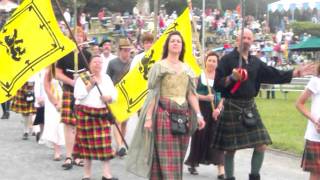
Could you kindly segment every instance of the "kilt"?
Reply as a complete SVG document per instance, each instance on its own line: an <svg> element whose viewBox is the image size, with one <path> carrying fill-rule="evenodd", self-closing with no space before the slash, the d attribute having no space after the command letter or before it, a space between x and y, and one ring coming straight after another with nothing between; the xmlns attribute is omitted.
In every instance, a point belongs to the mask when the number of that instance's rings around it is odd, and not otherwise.
<svg viewBox="0 0 320 180"><path fill-rule="evenodd" d="M74 147L73 152L74 157L77 157L85 159L100 160L105 161L113 158L111 142L111 124L107 118L107 108L94 108L86 106L80 105L76 105L76 114L77 118L76 127L76 134L75 143Z"/></svg>
<svg viewBox="0 0 320 180"><path fill-rule="evenodd" d="M188 134L184 135L171 135L169 112L185 112L189 110L187 102L180 106L173 101L164 98L160 98L159 106L156 111L155 134L155 144L152 163L151 174L150 179L155 180L170 179L181 180L183 173L183 161L188 147L189 139L190 138Z"/></svg>
<svg viewBox="0 0 320 180"><path fill-rule="evenodd" d="M63 92L62 108L61 113L61 122L64 122L62 123L74 126L76 125L76 118L75 118L73 109L74 103L73 91L68 89L64 89Z"/></svg>
<svg viewBox="0 0 320 180"><path fill-rule="evenodd" d="M13 97L11 105L11 110L17 113L20 113L25 116L36 113L36 109L34 105L34 102L27 102L25 99L25 95L30 91L34 92L34 83L30 83L26 82L18 91L17 94Z"/></svg>
<svg viewBox="0 0 320 180"><path fill-rule="evenodd" d="M267 145L272 143L271 139L261 119L256 106L254 99L244 100L226 99L224 102L224 109L221 113L216 133L213 139L213 147L223 150L234 150L248 148L253 148L258 145L266 144ZM241 112L249 108L251 108L253 114L257 121L257 122L254 126L250 127L245 126L243 122L240 118Z"/></svg>
<svg viewBox="0 0 320 180"><path fill-rule="evenodd" d="M304 152L302 158L301 166L303 169L305 171L317 173L319 174L320 172L320 142L317 142L306 140Z"/></svg>

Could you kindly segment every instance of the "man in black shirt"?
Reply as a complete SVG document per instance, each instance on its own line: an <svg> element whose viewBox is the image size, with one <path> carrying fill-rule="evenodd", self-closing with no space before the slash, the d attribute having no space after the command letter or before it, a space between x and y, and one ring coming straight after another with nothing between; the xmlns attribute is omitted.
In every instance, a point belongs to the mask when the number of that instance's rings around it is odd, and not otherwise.
<svg viewBox="0 0 320 180"><path fill-rule="evenodd" d="M74 146L75 136L75 129L76 121L75 117L73 113L74 100L73 91L76 78L74 75L76 68L75 69L74 57L75 53L73 51L67 55L59 60L56 66L56 78L63 82L63 94L61 116L61 122L64 123L64 130L66 146L66 159L63 165L62 165L65 170L72 169L72 154ZM80 53L78 53L78 72L82 72L86 70L86 66L85 61L82 57ZM86 58L89 59L91 58L91 54L86 50L82 49L82 51ZM76 165L81 165L79 159L77 159L74 161Z"/></svg>
<svg viewBox="0 0 320 180"><path fill-rule="evenodd" d="M214 139L213 146L226 151L225 156L225 171L227 180L235 180L233 173L234 167L234 155L237 149L254 148L251 163L251 172L249 176L249 180L260 180L260 176L259 172L263 162L264 154L267 145L272 143L271 139L261 119L255 104L254 97L258 94L261 83L277 84L280 83L289 83L293 77L297 77L313 73L314 70L312 65L302 65L294 70L288 71L280 71L270 66L268 66L255 56L249 54L249 50L253 40L253 33L248 29L244 29L242 40L243 44L242 52L236 47L231 53L224 56L219 63L216 71L214 88L221 93L223 98L225 98L223 111L221 112L220 121L218 126L216 135ZM237 46L240 47L240 36L237 37ZM240 53L242 56L241 63L239 63L239 59Z"/></svg>

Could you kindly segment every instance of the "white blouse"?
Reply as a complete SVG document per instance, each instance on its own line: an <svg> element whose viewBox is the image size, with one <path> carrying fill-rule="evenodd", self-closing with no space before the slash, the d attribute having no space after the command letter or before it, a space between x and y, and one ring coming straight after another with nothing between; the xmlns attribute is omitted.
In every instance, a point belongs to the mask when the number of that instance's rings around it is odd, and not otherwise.
<svg viewBox="0 0 320 180"><path fill-rule="evenodd" d="M97 108L102 108L106 107L105 103L102 101L101 96L96 86L94 87L88 92L84 83L81 78L77 78L74 90L74 96L76 100L75 103L76 104L92 107ZM101 91L104 96L111 96L112 98L112 102L114 102L117 98L117 92L115 87L111 79L107 74L103 74L102 77L102 82L98 84L99 87Z"/></svg>

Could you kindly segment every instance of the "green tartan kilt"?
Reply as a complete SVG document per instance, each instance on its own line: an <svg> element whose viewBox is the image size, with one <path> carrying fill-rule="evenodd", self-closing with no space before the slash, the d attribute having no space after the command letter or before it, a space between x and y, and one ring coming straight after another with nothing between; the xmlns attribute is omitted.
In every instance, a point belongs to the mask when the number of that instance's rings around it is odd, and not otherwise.
<svg viewBox="0 0 320 180"><path fill-rule="evenodd" d="M234 150L248 148L252 148L258 145L268 144L272 144L271 139L261 119L256 106L254 99L248 100L242 100L226 99L224 102L224 109L221 113L216 133L213 139L213 147L218 149L225 150ZM254 126L249 127L244 124L242 118L240 118L242 109L248 109L246 108L251 107L253 113L255 118L256 118L257 122Z"/></svg>
<svg viewBox="0 0 320 180"><path fill-rule="evenodd" d="M310 141L311 140L306 140L304 152L302 157L301 166L305 172L306 171L316 173L320 173L320 142Z"/></svg>

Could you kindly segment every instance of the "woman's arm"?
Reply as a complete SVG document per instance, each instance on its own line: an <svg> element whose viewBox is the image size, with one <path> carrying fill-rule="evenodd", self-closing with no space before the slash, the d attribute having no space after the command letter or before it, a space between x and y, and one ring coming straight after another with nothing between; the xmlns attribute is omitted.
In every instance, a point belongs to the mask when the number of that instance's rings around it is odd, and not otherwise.
<svg viewBox="0 0 320 180"><path fill-rule="evenodd" d="M224 98L222 98L219 103L218 105L214 110L212 114L212 116L215 121L217 121L220 114L223 108L223 106Z"/></svg>
<svg viewBox="0 0 320 180"><path fill-rule="evenodd" d="M308 89L306 89L300 96L297 101L296 104L296 108L307 118L312 122L314 123L317 130L319 131L320 129L320 124L319 119L317 119L311 115L311 113L305 106L306 101L313 95L312 91Z"/></svg>
<svg viewBox="0 0 320 180"><path fill-rule="evenodd" d="M75 80L71 79L63 73L63 70L59 68L56 68L56 78L61 81L65 84L71 85L73 88L75 84Z"/></svg>
<svg viewBox="0 0 320 180"><path fill-rule="evenodd" d="M311 113L305 106L306 101L311 97L312 93L309 89L306 89L300 96L297 101L296 103L296 107L303 115L314 123L317 121L314 117L311 116Z"/></svg>
<svg viewBox="0 0 320 180"><path fill-rule="evenodd" d="M60 104L59 99L56 98L51 90L52 86L51 83L52 78L51 71L52 70L48 69L45 74L44 79L44 89L47 95L50 102L58 109L60 108Z"/></svg>
<svg viewBox="0 0 320 180"><path fill-rule="evenodd" d="M198 121L199 129L200 129L204 128L205 124L205 122L202 115L199 107L199 103L198 99L196 95L190 91L189 92L187 98L189 103L194 110L196 112Z"/></svg>
<svg viewBox="0 0 320 180"><path fill-rule="evenodd" d="M154 99L152 100L151 100L147 110L146 116L146 120L144 126L144 128L149 129L147 130L152 131L152 117L153 113L152 115L155 105L155 99Z"/></svg>

